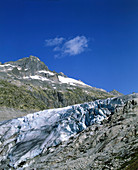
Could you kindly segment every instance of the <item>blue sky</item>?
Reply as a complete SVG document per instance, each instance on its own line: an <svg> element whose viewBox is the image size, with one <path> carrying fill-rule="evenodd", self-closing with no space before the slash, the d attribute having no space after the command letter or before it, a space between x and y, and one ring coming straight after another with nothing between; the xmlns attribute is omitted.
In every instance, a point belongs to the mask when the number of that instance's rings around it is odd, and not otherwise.
<svg viewBox="0 0 138 170"><path fill-rule="evenodd" d="M108 91L115 89L125 94L128 94L134 92L138 92L138 14L138 0L0 0L0 61L2 62L13 61L30 55L34 55L40 58L48 66L50 70L54 70L58 72L64 72L67 76L79 79L92 86L104 89Z"/></svg>

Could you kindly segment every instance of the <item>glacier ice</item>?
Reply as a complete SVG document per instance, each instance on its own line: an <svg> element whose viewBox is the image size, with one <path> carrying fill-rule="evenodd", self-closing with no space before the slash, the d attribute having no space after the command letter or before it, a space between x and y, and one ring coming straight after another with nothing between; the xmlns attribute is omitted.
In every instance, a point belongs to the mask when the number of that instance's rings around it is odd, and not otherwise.
<svg viewBox="0 0 138 170"><path fill-rule="evenodd" d="M111 114L115 112L116 107L121 106L124 104L123 100L120 98L110 98L103 100L99 100L92 102L70 106L64 108L52 109L42 111L27 115L27 116L6 121L0 122L0 135L5 142L8 143L3 143L3 147L12 140L16 141L8 146L9 148L6 156L10 159L10 165L16 168L21 162L34 157L38 155L47 150L47 148L55 146L75 135L83 130L89 126L95 124L99 124Z"/></svg>

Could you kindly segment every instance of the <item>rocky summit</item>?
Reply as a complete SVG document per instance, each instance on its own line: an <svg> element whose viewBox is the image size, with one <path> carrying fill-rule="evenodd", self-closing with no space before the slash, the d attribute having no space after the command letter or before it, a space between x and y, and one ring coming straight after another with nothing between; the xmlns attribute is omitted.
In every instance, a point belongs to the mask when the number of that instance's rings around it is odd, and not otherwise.
<svg viewBox="0 0 138 170"><path fill-rule="evenodd" d="M65 108L51 109L46 110L27 115L23 117L0 122L0 165L1 169L9 170L10 169L16 169L20 170L23 169L27 170L40 169L49 169L53 170L57 169L61 170L72 169L93 169L91 170L111 169L115 170L120 169L130 169L137 170L138 166L138 135L137 131L138 117L138 94L132 94L130 95L117 97L93 101L94 102L89 102L66 107Z"/></svg>
<svg viewBox="0 0 138 170"><path fill-rule="evenodd" d="M26 115L26 113L31 113L42 110L47 109L54 108L67 107L65 106L81 103L92 101L99 99L104 99L110 97L118 96L118 93L110 93L102 89L92 87L79 80L74 79L66 76L63 72L58 73L54 71L50 71L46 65L37 57L33 56L23 58L17 61L12 62L12 61L4 63L0 63L0 120L6 120Z"/></svg>

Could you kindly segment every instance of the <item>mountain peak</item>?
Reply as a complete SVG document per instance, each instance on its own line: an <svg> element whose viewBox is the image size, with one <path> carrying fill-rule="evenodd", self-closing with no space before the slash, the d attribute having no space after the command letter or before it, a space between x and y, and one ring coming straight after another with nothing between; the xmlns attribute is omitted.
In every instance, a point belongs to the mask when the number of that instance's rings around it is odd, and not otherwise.
<svg viewBox="0 0 138 170"><path fill-rule="evenodd" d="M110 90L110 94L117 96L119 96L124 95L118 91L114 89L111 91Z"/></svg>
<svg viewBox="0 0 138 170"><path fill-rule="evenodd" d="M18 60L14 62L9 62L9 64L13 64L11 65L18 67L16 68L20 67L22 70L26 70L26 72L28 72L32 75L34 75L36 71L44 70L48 71L49 70L47 66L41 61L40 60L38 57L31 55L28 57L26 57Z"/></svg>
<svg viewBox="0 0 138 170"><path fill-rule="evenodd" d="M32 58L40 60L37 56L30 55L29 58Z"/></svg>
<svg viewBox="0 0 138 170"><path fill-rule="evenodd" d="M31 55L29 57L25 57L14 62L15 63L24 62L28 61L26 62L30 62L43 63L44 64L38 57Z"/></svg>
<svg viewBox="0 0 138 170"><path fill-rule="evenodd" d="M39 61L41 62L39 58L35 56L31 55L28 57L30 60Z"/></svg>

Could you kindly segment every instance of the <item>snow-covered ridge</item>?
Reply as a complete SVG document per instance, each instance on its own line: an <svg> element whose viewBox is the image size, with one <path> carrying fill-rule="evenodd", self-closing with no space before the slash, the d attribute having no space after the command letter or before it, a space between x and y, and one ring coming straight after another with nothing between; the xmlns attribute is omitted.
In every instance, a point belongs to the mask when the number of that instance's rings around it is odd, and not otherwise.
<svg viewBox="0 0 138 170"><path fill-rule="evenodd" d="M21 118L13 119L9 121L1 122L0 125L0 135L3 140L5 140L4 144L0 148L1 152L6 144L9 143L7 152L7 156L10 160L10 165L16 168L21 162L34 157L46 151L48 147L52 147L57 145L64 141L68 140L71 137L85 129L89 126L95 124L100 124L100 122L107 118L110 114L114 112L116 108L124 105L124 101L120 98L111 98L113 99L99 100L92 102L70 106L63 108L46 110L34 113L35 114L30 114ZM0 160L3 159L0 155Z"/></svg>
<svg viewBox="0 0 138 170"><path fill-rule="evenodd" d="M40 74L43 73L50 76L54 76L56 74L51 71L44 70L40 70L36 72L35 75L25 76L21 77L24 79L31 79L43 81L52 81L51 79L46 77L43 75ZM61 84L63 84L61 83L70 85L75 86L79 85L83 86L87 86L92 87L78 80L75 80L75 79L62 76L58 75L59 83ZM22 68L18 66L18 67L14 65L8 64L2 64L4 65L0 65L0 72L1 72L5 71L3 72L11 71L16 67L19 71L23 69ZM25 69L26 72L29 69Z"/></svg>
<svg viewBox="0 0 138 170"><path fill-rule="evenodd" d="M51 81L51 80L45 77L43 77L39 75L36 75L32 76L24 76L23 79L31 79L45 81Z"/></svg>
<svg viewBox="0 0 138 170"><path fill-rule="evenodd" d="M79 88L83 90L84 95L89 95L90 97L92 93L93 96L100 96L105 92L106 97L111 96L106 90L94 87L88 84L76 79L68 77L61 72L57 73L54 71L49 70L47 66L42 62L41 63L40 59L34 56L30 56L30 57L23 58L16 61L7 62L3 64L0 63L0 78L2 79L6 79L6 80L10 79L10 82L16 80L21 82L21 85L25 84L31 84L38 87L43 87L46 89L47 87L51 87L48 89L54 89L58 91L68 91L69 87L71 89L75 88L73 89ZM54 85L52 88L52 84L54 84ZM99 95L96 95L96 91L97 93ZM84 101L86 101L85 98Z"/></svg>
<svg viewBox="0 0 138 170"><path fill-rule="evenodd" d="M63 83L69 84L75 86L78 84L81 85L88 86L88 85L78 80L76 80L72 78L65 77L61 76L58 76L60 82Z"/></svg>
<svg viewBox="0 0 138 170"><path fill-rule="evenodd" d="M19 70L23 69L22 68L18 66L19 67L9 64L0 64L0 72L4 71L4 72L13 70L14 67L15 69L15 67Z"/></svg>
<svg viewBox="0 0 138 170"><path fill-rule="evenodd" d="M37 72L40 73L45 73L51 75L55 75L53 72L44 70L41 70Z"/></svg>
<svg viewBox="0 0 138 170"><path fill-rule="evenodd" d="M10 64L1 64L0 67L5 67L7 66L14 67Z"/></svg>

